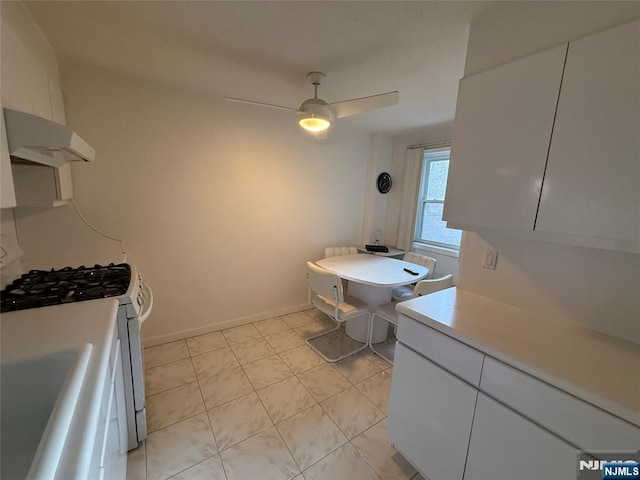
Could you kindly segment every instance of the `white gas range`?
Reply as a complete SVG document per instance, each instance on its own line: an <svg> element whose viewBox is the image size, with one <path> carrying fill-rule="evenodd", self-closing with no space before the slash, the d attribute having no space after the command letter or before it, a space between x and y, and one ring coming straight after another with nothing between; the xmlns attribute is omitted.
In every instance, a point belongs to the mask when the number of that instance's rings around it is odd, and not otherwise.
<svg viewBox="0 0 640 480"><path fill-rule="evenodd" d="M153 305L153 293L133 264L124 263L115 264L57 268L42 268L46 263L39 262L28 266L41 268L30 270L7 286L2 292L2 312L12 311L110 297L116 298L119 302L117 317L118 338L120 339L127 422L128 448L133 450L147 435L144 378L143 370L140 333L142 324L149 316ZM61 262L49 262L55 267L59 267Z"/></svg>

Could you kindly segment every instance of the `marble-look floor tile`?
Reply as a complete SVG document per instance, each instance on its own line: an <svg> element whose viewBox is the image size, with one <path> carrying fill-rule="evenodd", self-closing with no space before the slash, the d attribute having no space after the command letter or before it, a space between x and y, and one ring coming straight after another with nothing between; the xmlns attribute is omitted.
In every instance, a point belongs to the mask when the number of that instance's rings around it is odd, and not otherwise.
<svg viewBox="0 0 640 480"><path fill-rule="evenodd" d="M283 360L296 375L307 370L325 363L325 361L308 347L305 345L300 347L280 353L280 356Z"/></svg>
<svg viewBox="0 0 640 480"><path fill-rule="evenodd" d="M276 355L259 360L244 366L244 370L251 383L255 389L260 389L290 377L294 374L281 359Z"/></svg>
<svg viewBox="0 0 640 480"><path fill-rule="evenodd" d="M328 323L320 323L315 321L312 323L308 324L297 327L293 329L299 336L305 340L313 336L323 333L327 332L335 328L336 324L334 322Z"/></svg>
<svg viewBox="0 0 640 480"><path fill-rule="evenodd" d="M140 445L135 449L128 452L127 457L127 467L126 480L146 480L147 475L146 472L146 441L142 441Z"/></svg>
<svg viewBox="0 0 640 480"><path fill-rule="evenodd" d="M221 457L228 480L288 480L297 475L300 471L284 443L275 428L272 427L222 452Z"/></svg>
<svg viewBox="0 0 640 480"><path fill-rule="evenodd" d="M235 344L231 347L241 365L245 365L266 357L274 355L275 351L270 346L267 341L261 338L238 344Z"/></svg>
<svg viewBox="0 0 640 480"><path fill-rule="evenodd" d="M269 416L265 410L258 396L254 392L208 411L209 417L218 447L221 451L253 435L272 426L273 424Z"/></svg>
<svg viewBox="0 0 640 480"><path fill-rule="evenodd" d="M296 377L292 377L256 391L271 418L275 423L279 422L317 403Z"/></svg>
<svg viewBox="0 0 640 480"><path fill-rule="evenodd" d="M194 382L196 378L191 359L186 359L171 363L149 368L146 370L144 375L146 395L152 395L179 386L189 383Z"/></svg>
<svg viewBox="0 0 640 480"><path fill-rule="evenodd" d="M301 337L291 329L288 329L272 335L264 337L277 354L278 353L293 349L304 344L304 339Z"/></svg>
<svg viewBox="0 0 640 480"><path fill-rule="evenodd" d="M393 342L386 341L379 344L373 346L376 351L376 353L388 361L386 362L392 364L394 359L395 353L395 341Z"/></svg>
<svg viewBox="0 0 640 480"><path fill-rule="evenodd" d="M376 474L358 452L350 443L346 444L303 472L305 480L380 480Z"/></svg>
<svg viewBox="0 0 640 480"><path fill-rule="evenodd" d="M195 356L222 348L227 347L228 343L223 335L220 331L210 333L189 338L186 341L191 356Z"/></svg>
<svg viewBox="0 0 640 480"><path fill-rule="evenodd" d="M336 369L352 383L356 384L380 371L380 369L372 363L367 360L361 353L358 353L333 364Z"/></svg>
<svg viewBox="0 0 640 480"><path fill-rule="evenodd" d="M190 467L203 460L217 453L216 445L206 413L198 415L165 428L149 434L146 441L147 453L147 480L163 480Z"/></svg>
<svg viewBox="0 0 640 480"><path fill-rule="evenodd" d="M339 330L309 341L311 345L328 358L331 359L336 359L342 356L352 354L350 353L359 348L364 347L364 343L359 343L347 337L344 332Z"/></svg>
<svg viewBox="0 0 640 480"><path fill-rule="evenodd" d="M240 397L251 393L253 389L247 377L241 367L237 367L223 371L215 375L203 378L199 380L200 387L207 410L213 408Z"/></svg>
<svg viewBox="0 0 640 480"><path fill-rule="evenodd" d="M290 314L279 317L290 327L293 328L299 327L306 324L313 323L314 319L310 316L303 312L298 312Z"/></svg>
<svg viewBox="0 0 640 480"><path fill-rule="evenodd" d="M219 373L225 370L239 366L239 364L235 356L230 347L224 347L201 355L193 356L191 359L193 363L197 377L201 378Z"/></svg>
<svg viewBox="0 0 640 480"><path fill-rule="evenodd" d="M222 333L229 344L232 345L246 342L255 339L263 338L258 330L251 324L248 324L223 330L222 329Z"/></svg>
<svg viewBox="0 0 640 480"><path fill-rule="evenodd" d="M361 354L369 361L382 370L389 369L393 364L378 355L369 349L365 349Z"/></svg>
<svg viewBox="0 0 640 480"><path fill-rule="evenodd" d="M352 440L352 444L356 447L361 455L380 477L386 480L407 480L412 478L417 472L397 451L392 445L387 433L387 420L384 419L361 434Z"/></svg>
<svg viewBox="0 0 640 480"><path fill-rule="evenodd" d="M303 470L348 441L318 404L277 424L277 428L298 465Z"/></svg>
<svg viewBox="0 0 640 480"><path fill-rule="evenodd" d="M291 329L279 316L274 318L268 319L253 323L257 330L265 337L280 332Z"/></svg>
<svg viewBox="0 0 640 480"><path fill-rule="evenodd" d="M177 387L170 390L146 397L147 423L148 431L152 432L190 417L205 411L205 407L197 381L189 384Z"/></svg>
<svg viewBox="0 0 640 480"><path fill-rule="evenodd" d="M172 477L170 480L226 480L226 478L222 464L219 455L215 455L183 471L179 474Z"/></svg>
<svg viewBox="0 0 640 480"><path fill-rule="evenodd" d="M345 377L329 364L324 364L299 374L298 378L318 402L322 401L338 393L351 387L352 385Z"/></svg>
<svg viewBox="0 0 640 480"><path fill-rule="evenodd" d="M385 414L378 409L360 392L354 387L350 388L320 403L322 407L345 435L350 440L384 418Z"/></svg>
<svg viewBox="0 0 640 480"><path fill-rule="evenodd" d="M322 312L316 308L312 308L310 309L304 311L304 312L315 320L321 322L332 322L329 316Z"/></svg>
<svg viewBox="0 0 640 480"><path fill-rule="evenodd" d="M361 392L379 409L387 415L391 384L391 368L377 373L355 386Z"/></svg>
<svg viewBox="0 0 640 480"><path fill-rule="evenodd" d="M177 341L144 349L143 353L144 365L145 369L184 359L189 357L189 352L184 340Z"/></svg>

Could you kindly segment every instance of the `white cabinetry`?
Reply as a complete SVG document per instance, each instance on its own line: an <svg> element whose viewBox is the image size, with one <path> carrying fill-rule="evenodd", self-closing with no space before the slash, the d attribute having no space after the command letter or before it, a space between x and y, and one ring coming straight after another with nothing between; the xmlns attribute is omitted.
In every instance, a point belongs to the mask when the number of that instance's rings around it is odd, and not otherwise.
<svg viewBox="0 0 640 480"><path fill-rule="evenodd" d="M44 43L43 37L25 39L28 33L12 26L3 16L0 43L2 63L1 78L1 88L2 106L12 109L37 115L62 124L66 123L64 105L57 72L51 67L55 62L55 55L48 59L45 53L50 50L50 46ZM18 163L11 163L8 154L4 125L2 125L2 134L1 207L28 206L42 207L64 205L72 198L71 166L67 165L58 169L42 165L32 164L26 167Z"/></svg>
<svg viewBox="0 0 640 480"><path fill-rule="evenodd" d="M456 328L455 339L447 333L453 322L445 323L446 331L439 331L416 319L409 317L406 306L400 316L389 407L388 432L398 451L426 478L434 479L497 480L561 480L575 478L578 452L634 451L640 443L640 427L627 421L566 392L576 390L565 381L566 391L494 358L477 343L471 347ZM485 328L500 338L503 332L479 318L463 313L462 309L454 314L459 324L465 316L472 325L471 334ZM508 349L516 355L514 362L520 369L528 366L517 357L518 348L526 350L528 345ZM433 311L446 317L451 314L451 303ZM420 302L430 296L408 302ZM622 375L619 382L629 381ZM611 347L608 355L616 355Z"/></svg>
<svg viewBox="0 0 640 480"><path fill-rule="evenodd" d="M476 390L442 368L436 365L398 342L395 353L388 430L397 447L406 458L422 473L433 479L462 479L473 418L473 412L477 394Z"/></svg>
<svg viewBox="0 0 640 480"><path fill-rule="evenodd" d="M4 124L4 116L2 113L2 106L0 105L0 182L0 208L11 208L16 206L16 199L11 165L7 142L6 130Z"/></svg>
<svg viewBox="0 0 640 480"><path fill-rule="evenodd" d="M538 216L534 230L591 236L639 242L640 235L640 20L570 43L568 52Z"/></svg>
<svg viewBox="0 0 640 480"><path fill-rule="evenodd" d="M127 446L127 434L126 415L124 401L124 390L120 346L120 340L114 336L114 343L111 352L108 375L104 384L104 390L100 407L99 422L96 439L94 446L90 468L90 478L95 478L101 480L126 479Z"/></svg>
<svg viewBox="0 0 640 480"><path fill-rule="evenodd" d="M572 42L464 79L460 82L450 169L443 218L452 226L470 230L494 228L536 232L536 237L565 243L636 252L640 251L640 22L634 22Z"/></svg>
<svg viewBox="0 0 640 480"><path fill-rule="evenodd" d="M474 419L465 472L465 479L474 480L518 479L535 480L562 480L576 477L577 453L576 448L539 427L535 424L483 394L479 394Z"/></svg>
<svg viewBox="0 0 640 480"><path fill-rule="evenodd" d="M453 226L478 225L529 230L533 228L561 81L566 49L564 45L461 80L459 85L454 134L443 218Z"/></svg>

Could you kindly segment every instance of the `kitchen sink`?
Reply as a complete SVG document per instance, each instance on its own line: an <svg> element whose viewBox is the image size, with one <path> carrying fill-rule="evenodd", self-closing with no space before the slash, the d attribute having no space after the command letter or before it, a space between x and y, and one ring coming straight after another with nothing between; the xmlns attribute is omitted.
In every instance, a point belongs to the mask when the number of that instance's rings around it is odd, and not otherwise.
<svg viewBox="0 0 640 480"><path fill-rule="evenodd" d="M1 458L0 477L8 479L28 479L54 478L60 457L62 453L92 350L92 344L86 343L75 349L68 349L47 354L43 356L4 363L0 367L0 388Z"/></svg>

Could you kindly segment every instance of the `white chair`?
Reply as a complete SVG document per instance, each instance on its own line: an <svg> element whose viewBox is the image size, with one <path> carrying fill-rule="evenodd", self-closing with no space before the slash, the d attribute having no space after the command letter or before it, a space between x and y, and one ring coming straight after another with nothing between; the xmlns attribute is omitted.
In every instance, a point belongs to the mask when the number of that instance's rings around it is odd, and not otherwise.
<svg viewBox="0 0 640 480"><path fill-rule="evenodd" d="M399 315L395 308L398 302L392 302L379 306L372 315L371 320L371 327L369 333L368 344L372 351L390 363L393 363L392 359L386 357L374 349L372 341L373 326L376 316L394 325L398 324ZM422 296L453 286L453 275L449 274L443 277L435 279L423 280L418 282L413 289L411 298Z"/></svg>
<svg viewBox="0 0 640 480"><path fill-rule="evenodd" d="M437 265L437 260L434 258L412 252L406 252L402 260L429 268L429 272L426 279L432 279ZM412 295L414 287L413 285L405 285L401 286L395 287L392 290L392 299L398 301L406 300L412 298Z"/></svg>
<svg viewBox="0 0 640 480"><path fill-rule="evenodd" d="M307 262L308 301L321 311L333 319L337 324L336 328L310 337L306 340L306 344L328 362L336 362L366 348L368 344L358 345L349 351L340 353L334 358L329 357L313 344L312 340L328 335L340 329L340 323L362 316L366 317L369 326L371 317L366 303L354 297L344 294L340 276L311 262ZM345 341L344 345L353 346L355 342Z"/></svg>
<svg viewBox="0 0 640 480"><path fill-rule="evenodd" d="M346 247L329 247L325 248L324 258L336 256L355 254L358 254L358 249L354 246L348 246Z"/></svg>
<svg viewBox="0 0 640 480"><path fill-rule="evenodd" d="M357 247L353 246L349 246L345 247L329 247L325 248L324 258L327 258L335 256L349 255L358 254ZM342 284L345 293L348 289L348 281L342 278Z"/></svg>

